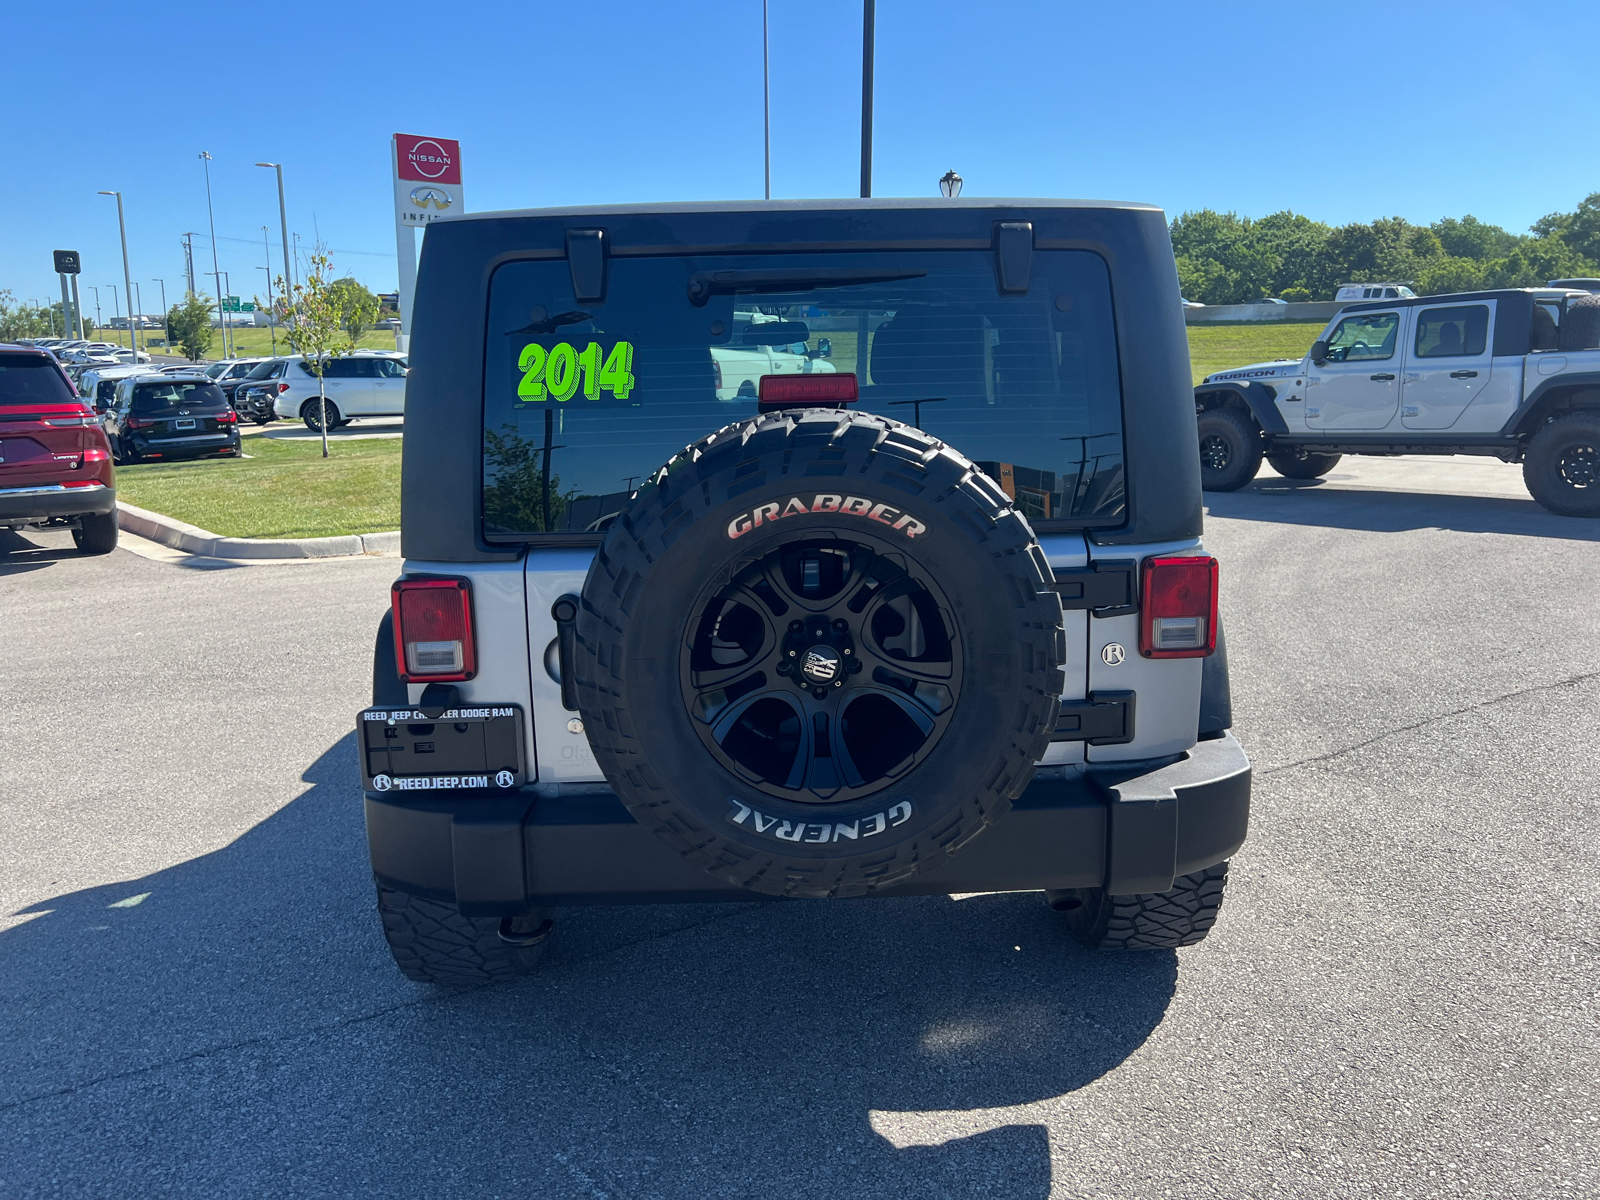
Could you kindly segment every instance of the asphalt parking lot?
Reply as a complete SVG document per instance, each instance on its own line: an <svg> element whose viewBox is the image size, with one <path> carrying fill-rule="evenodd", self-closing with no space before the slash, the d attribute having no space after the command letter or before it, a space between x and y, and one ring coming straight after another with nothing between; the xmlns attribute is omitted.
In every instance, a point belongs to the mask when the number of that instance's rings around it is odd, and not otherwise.
<svg viewBox="0 0 1600 1200"><path fill-rule="evenodd" d="M0 1196L199 1194L682 1197L1592 1196L1600 1192L1600 887L1595 880L1600 830L1600 525L1544 514L1500 463L1416 472L1382 461L1307 487L1267 476L1242 493L1209 496L1208 546L1220 554L1238 733L1257 764L1251 838L1236 859L1223 918L1208 942L1179 952L1107 957L1079 950L1037 895L828 903L567 910L541 973L512 986L453 993L406 983L391 966L372 909L350 724L366 697L372 636L399 562L382 558L216 569L130 553L79 560L65 535L0 535L1 707L6 732L0 787Z"/></svg>

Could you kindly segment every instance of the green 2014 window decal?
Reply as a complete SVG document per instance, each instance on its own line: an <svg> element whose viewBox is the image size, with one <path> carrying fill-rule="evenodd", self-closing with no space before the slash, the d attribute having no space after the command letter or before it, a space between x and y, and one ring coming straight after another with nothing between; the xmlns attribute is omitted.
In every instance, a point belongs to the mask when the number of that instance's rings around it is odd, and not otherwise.
<svg viewBox="0 0 1600 1200"><path fill-rule="evenodd" d="M572 344L563 342L548 349L538 344L527 344L520 353L517 367L524 373L517 389L520 402L539 402L551 397L561 402L572 399L581 388L586 399L597 401L606 390L619 400L628 399L635 382L631 369L634 349L630 342L618 341L603 359L600 343L590 342L580 353Z"/></svg>

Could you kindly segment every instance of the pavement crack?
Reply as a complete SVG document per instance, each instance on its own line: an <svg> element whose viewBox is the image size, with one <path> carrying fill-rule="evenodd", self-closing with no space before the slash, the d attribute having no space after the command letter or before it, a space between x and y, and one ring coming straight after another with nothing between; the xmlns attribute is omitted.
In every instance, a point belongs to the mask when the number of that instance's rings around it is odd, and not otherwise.
<svg viewBox="0 0 1600 1200"><path fill-rule="evenodd" d="M1356 744L1322 754L1256 771L1254 777L1259 778L1309 765L1332 760L1361 750L1392 737L1424 728L1430 725L1526 696L1580 685L1600 678L1600 671L1594 671L1488 698L1451 711L1425 718L1412 724L1383 732Z"/></svg>

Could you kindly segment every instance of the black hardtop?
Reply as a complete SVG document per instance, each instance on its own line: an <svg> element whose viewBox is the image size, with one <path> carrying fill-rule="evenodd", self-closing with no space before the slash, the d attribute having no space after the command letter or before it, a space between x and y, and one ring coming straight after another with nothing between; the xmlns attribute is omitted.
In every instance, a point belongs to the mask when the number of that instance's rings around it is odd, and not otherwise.
<svg viewBox="0 0 1600 1200"><path fill-rule="evenodd" d="M604 206L466 214L428 224L418 273L407 384L407 437L403 446L402 551L407 558L447 562L514 560L522 550L484 542L482 455L487 299L494 270L510 261L567 258L569 241L592 250L599 229L605 256L818 252L982 250L999 248L1002 225L1029 227L1033 250L1086 250L1100 255L1110 273L1121 382L1127 493L1126 524L1091 535L1102 544L1135 544L1191 538L1201 533L1202 509L1187 339L1166 218L1154 205L1117 202L972 198L755 201Z"/></svg>
<svg viewBox="0 0 1600 1200"><path fill-rule="evenodd" d="M1519 357L1530 353L1530 337L1535 299L1562 300L1575 293L1572 289L1547 288L1501 289L1404 298L1382 301L1365 301L1344 306L1337 316L1370 311L1391 311L1399 307L1439 307L1488 300L1497 300L1492 353L1493 357Z"/></svg>

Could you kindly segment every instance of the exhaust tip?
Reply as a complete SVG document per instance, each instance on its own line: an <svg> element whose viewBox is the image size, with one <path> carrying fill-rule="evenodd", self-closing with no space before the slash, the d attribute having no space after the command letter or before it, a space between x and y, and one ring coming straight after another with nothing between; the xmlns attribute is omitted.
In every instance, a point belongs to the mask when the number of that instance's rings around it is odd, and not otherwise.
<svg viewBox="0 0 1600 1200"><path fill-rule="evenodd" d="M1083 907L1084 902L1077 890L1062 890L1045 892L1047 902L1053 911L1060 912L1071 912Z"/></svg>

